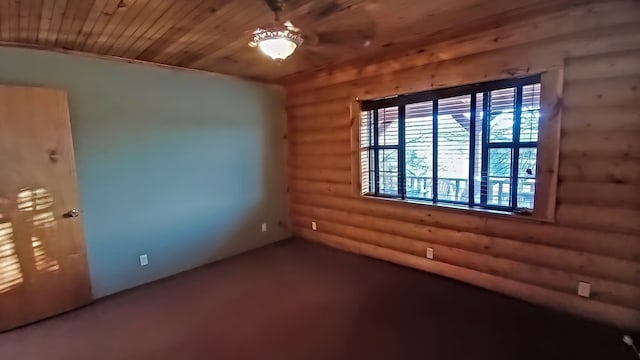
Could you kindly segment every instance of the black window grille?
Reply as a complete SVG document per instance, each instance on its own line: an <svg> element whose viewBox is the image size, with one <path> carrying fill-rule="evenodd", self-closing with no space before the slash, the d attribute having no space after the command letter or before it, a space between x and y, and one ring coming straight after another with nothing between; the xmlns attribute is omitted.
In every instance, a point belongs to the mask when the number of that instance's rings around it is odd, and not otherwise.
<svg viewBox="0 0 640 360"><path fill-rule="evenodd" d="M362 192L366 195L453 204L507 211L533 209L534 202L538 131L540 112L540 75L523 78L496 81L404 95L362 102L361 119L361 150Z"/></svg>

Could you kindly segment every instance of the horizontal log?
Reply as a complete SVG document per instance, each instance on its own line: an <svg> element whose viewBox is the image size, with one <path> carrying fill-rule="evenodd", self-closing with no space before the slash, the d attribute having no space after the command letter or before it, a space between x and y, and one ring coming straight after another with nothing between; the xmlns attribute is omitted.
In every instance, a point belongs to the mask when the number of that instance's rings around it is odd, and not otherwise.
<svg viewBox="0 0 640 360"><path fill-rule="evenodd" d="M594 132L604 131L609 132L640 132L640 106L636 105L631 105L623 106L597 107L565 108L562 115L561 127L563 132L568 133L587 131Z"/></svg>
<svg viewBox="0 0 640 360"><path fill-rule="evenodd" d="M350 126L345 127L334 128L328 129L321 129L309 131L302 131L290 132L290 140L295 143L313 143L326 142L347 141L351 140Z"/></svg>
<svg viewBox="0 0 640 360"><path fill-rule="evenodd" d="M297 91L297 96L288 99L288 103L316 104L326 102L332 103L341 99L369 99L466 84L538 73L563 66L563 60L568 56L577 56L600 53L609 50L638 49L637 44L631 45L634 41L640 41L640 35L632 33L626 37L610 29L594 33L581 35L577 37L555 39L549 42L539 42L491 52L483 52L452 60L428 63L420 66L395 68L385 73L370 77L358 77L346 82L320 85L321 87L304 91ZM638 31L637 27L627 29L623 31L631 32Z"/></svg>
<svg viewBox="0 0 640 360"><path fill-rule="evenodd" d="M566 82L563 97L565 107L569 108L574 107L591 107L595 106L600 107L605 106L628 105L637 105L640 101L640 76L633 76L631 77L622 77L603 79L586 80Z"/></svg>
<svg viewBox="0 0 640 360"><path fill-rule="evenodd" d="M640 311L580 298L540 287L526 284L496 276L444 263L438 262L369 244L361 243L347 239L306 229L295 228L293 232L308 239L321 242L330 246L347 251L392 262L401 265L411 267L467 283L518 298L533 303L546 306L620 327L636 330L640 329Z"/></svg>
<svg viewBox="0 0 640 360"><path fill-rule="evenodd" d="M304 97L310 104L331 104L342 99L370 99L467 84L485 81L489 79L501 79L539 73L551 69L561 67L563 62L562 54L558 51L546 51L547 45L542 43L537 51L524 51L520 48L507 49L497 52L483 53L451 61L438 62L422 66L396 70L373 78L361 78L330 87L314 90L304 94L300 94L297 98ZM292 98L289 102L295 102L296 98Z"/></svg>
<svg viewBox="0 0 640 360"><path fill-rule="evenodd" d="M561 159L568 157L592 157L618 159L629 158L640 158L640 132L580 132L574 133L563 134L561 138L560 149Z"/></svg>
<svg viewBox="0 0 640 360"><path fill-rule="evenodd" d="M353 226L363 229L376 231L382 234L398 235L404 237L449 247L512 260L534 265L591 276L603 279L640 286L640 264L636 262L606 257L595 254L586 254L582 252L502 238L446 229L437 227L413 224L399 220L383 219L352 213L293 204L292 209L293 216L302 216L333 225L339 224Z"/></svg>
<svg viewBox="0 0 640 360"><path fill-rule="evenodd" d="M572 182L564 181L560 183L558 191L558 202L564 204L569 204L599 206L607 208L621 208L640 209L640 185L634 185L610 183L594 183Z"/></svg>
<svg viewBox="0 0 640 360"><path fill-rule="evenodd" d="M349 184L343 184L323 182L316 181L302 180L291 179L289 182L290 192L321 194L339 196L349 196L353 195L353 187Z"/></svg>
<svg viewBox="0 0 640 360"><path fill-rule="evenodd" d="M339 116L345 114L349 114L350 112L351 100L344 101L328 102L327 103L321 102L298 107L288 107L286 112L288 118L302 118L306 117L329 116Z"/></svg>
<svg viewBox="0 0 640 360"><path fill-rule="evenodd" d="M565 79L569 81L582 80L588 80L602 78L618 77L640 75L640 51L636 50L629 50L620 52L606 53L577 58L573 58L568 60L565 67Z"/></svg>
<svg viewBox="0 0 640 360"><path fill-rule="evenodd" d="M516 23L501 25L483 32L434 44L427 44L420 48L409 51L399 56L395 54L388 60L358 66L344 65L292 77L290 81L292 89L290 93L299 93L322 86L350 81L359 78L372 77L387 73L391 70L424 65L433 62L453 59L481 52L494 50L539 41L545 41L551 38L567 37L579 32L586 33L585 37L593 40L581 51L589 53L620 49L622 44L610 41L604 45L597 37L608 31L602 29L625 26L630 28L628 34L637 35L635 26L640 21L640 17L632 4L615 4L600 4L589 6L582 6L538 17L524 19ZM629 38L628 48L638 43ZM620 29L615 29L616 35L621 33ZM598 49L592 50L595 45Z"/></svg>
<svg viewBox="0 0 640 360"><path fill-rule="evenodd" d="M420 241L402 236L383 233L351 226L332 223L319 222L318 231L360 242L378 246L420 257L425 257L427 247L434 249L434 260L474 270L555 290L571 294L575 294L578 282L582 281L589 282L594 290L591 295L591 299L611 304L619 305L640 310L640 287L627 285L579 274L542 267L503 258L446 246L435 243ZM294 216L293 221L294 226L307 227L312 218Z"/></svg>
<svg viewBox="0 0 640 360"><path fill-rule="evenodd" d="M288 161L289 166L294 167L308 169L319 169L342 170L350 171L351 167L351 161L350 156L345 156L344 154L332 155L311 155L289 154Z"/></svg>
<svg viewBox="0 0 640 360"><path fill-rule="evenodd" d="M494 215L489 213L446 208L364 197L338 197L309 193L298 193L294 192L290 195L293 203L338 210L370 216L382 219L393 219L423 225L511 239L526 242L548 245L556 247L565 248L640 262L640 236L629 235L567 227L544 223L516 221L507 216Z"/></svg>
<svg viewBox="0 0 640 360"><path fill-rule="evenodd" d="M559 204L557 214L557 220L559 224L603 231L640 235L640 211L631 209L604 208L600 206L577 205Z"/></svg>
<svg viewBox="0 0 640 360"><path fill-rule="evenodd" d="M583 157L573 158L568 157L563 159L560 164L560 169L559 176L561 181L590 182L610 183L619 184L640 184L640 162L636 159L608 159L586 158Z"/></svg>
<svg viewBox="0 0 640 360"><path fill-rule="evenodd" d="M340 113L336 115L325 115L321 114L316 116L308 116L300 117L290 116L288 119L288 124L290 131L310 131L349 127L351 121L350 114L344 113Z"/></svg>
<svg viewBox="0 0 640 360"><path fill-rule="evenodd" d="M289 173L292 179L296 179L317 181L326 182L347 184L351 183L351 171L335 170L326 169L304 168L289 168Z"/></svg>
<svg viewBox="0 0 640 360"><path fill-rule="evenodd" d="M309 155L313 156L318 155L344 155L349 161L351 154L351 144L350 140L344 141L334 141L322 143L308 143L302 144L289 142L289 153L299 155L297 156Z"/></svg>

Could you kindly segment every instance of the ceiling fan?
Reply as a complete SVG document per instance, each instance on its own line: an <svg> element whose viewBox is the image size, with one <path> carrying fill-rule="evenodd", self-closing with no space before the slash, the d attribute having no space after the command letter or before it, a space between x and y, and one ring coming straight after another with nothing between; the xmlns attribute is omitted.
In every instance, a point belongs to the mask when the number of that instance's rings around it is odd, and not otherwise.
<svg viewBox="0 0 640 360"><path fill-rule="evenodd" d="M334 46L359 48L369 46L376 35L377 25L368 14L367 10L375 7L374 0L316 0L306 1L296 0L290 1L300 6L290 13L286 21L282 21L281 17L287 4L286 0L264 0L274 14L274 22L257 28L251 33L252 37L249 46L258 48L266 55L278 62L282 62L291 55L304 43L306 47L316 50Z"/></svg>

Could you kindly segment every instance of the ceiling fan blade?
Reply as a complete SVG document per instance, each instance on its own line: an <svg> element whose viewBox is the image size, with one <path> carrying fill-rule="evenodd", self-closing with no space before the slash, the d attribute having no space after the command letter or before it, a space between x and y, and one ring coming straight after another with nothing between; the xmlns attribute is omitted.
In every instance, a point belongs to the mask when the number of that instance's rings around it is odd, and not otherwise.
<svg viewBox="0 0 640 360"><path fill-rule="evenodd" d="M303 31L306 46L344 46L357 47L368 46L376 36L377 30L377 24L369 13L369 8L377 6L374 0L320 0L312 3L303 11L293 15L291 23Z"/></svg>
<svg viewBox="0 0 640 360"><path fill-rule="evenodd" d="M344 13L349 11L366 9L367 10L375 7L377 1L373 0L344 0L340 1L336 0L315 0L309 10L308 17L314 21L321 21L338 14Z"/></svg>
<svg viewBox="0 0 640 360"><path fill-rule="evenodd" d="M375 28L369 28L371 29L346 31L344 30L328 31L320 32L315 34L316 39L315 44L317 46L332 45L352 47L368 47L374 39L376 34Z"/></svg>
<svg viewBox="0 0 640 360"><path fill-rule="evenodd" d="M309 31L315 29L318 25L337 17L354 18L363 13L366 14L371 9L376 8L377 0L313 0L300 7L289 16L294 24L301 29Z"/></svg>

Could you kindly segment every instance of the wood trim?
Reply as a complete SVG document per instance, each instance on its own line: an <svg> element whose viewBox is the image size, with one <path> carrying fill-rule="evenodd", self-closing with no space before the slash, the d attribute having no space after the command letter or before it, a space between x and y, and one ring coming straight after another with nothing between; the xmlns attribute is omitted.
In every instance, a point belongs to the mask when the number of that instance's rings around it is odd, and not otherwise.
<svg viewBox="0 0 640 360"><path fill-rule="evenodd" d="M455 211L469 211L477 213L486 213L499 216L508 216L513 219L524 220L537 220L551 222L555 221L555 209L557 193L557 182L559 167L561 117L563 104L562 100L563 84L563 68L555 68L541 73L541 115L539 127L539 135L536 171L536 187L534 203L534 210L532 215L519 215L508 212L493 211L477 208L466 208L462 206L448 206L444 204L432 204L399 200L394 201L411 203L421 206L428 206L449 208ZM354 116L354 109L360 109L360 101L354 100L351 106L351 167L352 182L354 189L354 195L358 196L362 195L360 184L361 178L359 132L359 121ZM498 74L504 74L503 70L498 68L495 74L495 78L485 79L485 81L501 80L506 78ZM563 62L553 55L551 63ZM463 84L453 85L458 86Z"/></svg>
<svg viewBox="0 0 640 360"><path fill-rule="evenodd" d="M360 123L361 103L355 98L350 105L350 121L351 143L351 181L353 188L353 195L358 196L362 195L362 184L361 163L360 154L361 150L360 141Z"/></svg>
<svg viewBox="0 0 640 360"><path fill-rule="evenodd" d="M538 147L536 164L536 184L533 217L554 221L555 217L557 190L557 183L559 163L561 119L562 112L563 70L558 69L543 73L541 79L541 116L539 122Z"/></svg>

